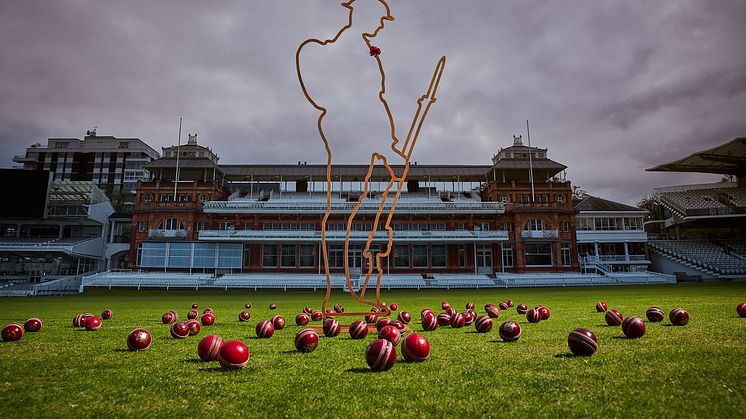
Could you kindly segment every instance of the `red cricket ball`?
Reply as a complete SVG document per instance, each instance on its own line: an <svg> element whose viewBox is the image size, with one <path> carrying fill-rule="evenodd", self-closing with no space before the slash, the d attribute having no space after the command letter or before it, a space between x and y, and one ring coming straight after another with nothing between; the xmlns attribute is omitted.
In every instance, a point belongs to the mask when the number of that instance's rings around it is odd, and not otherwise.
<svg viewBox="0 0 746 419"><path fill-rule="evenodd" d="M438 325L443 326L449 326L451 322L451 317L448 313L444 312L438 314L437 319Z"/></svg>
<svg viewBox="0 0 746 419"><path fill-rule="evenodd" d="M502 323L499 329L499 334L502 339L507 342L514 341L518 340L521 335L521 328L519 324L513 321L506 321Z"/></svg>
<svg viewBox="0 0 746 419"><path fill-rule="evenodd" d="M188 337L190 334L190 329L186 322L177 322L171 325L170 332L172 337L178 339L182 339Z"/></svg>
<svg viewBox="0 0 746 419"><path fill-rule="evenodd" d="M193 319L186 322L187 326L189 329L189 334L190 336L194 336L198 335L201 329L201 323Z"/></svg>
<svg viewBox="0 0 746 419"><path fill-rule="evenodd" d="M432 311L428 311L423 314L421 319L422 326L425 331L433 331L437 329L438 325L438 321L435 315Z"/></svg>
<svg viewBox="0 0 746 419"><path fill-rule="evenodd" d="M737 305L736 309L739 316L739 317L743 318L746 317L746 302L742 302Z"/></svg>
<svg viewBox="0 0 746 419"><path fill-rule="evenodd" d="M644 335L646 327L644 321L638 317L632 316L625 319L622 324L622 331L627 337L632 339L641 337Z"/></svg>
<svg viewBox="0 0 746 419"><path fill-rule="evenodd" d="M73 326L76 327L84 327L85 325L85 321L84 321L86 316L83 314L77 314L73 319Z"/></svg>
<svg viewBox="0 0 746 419"><path fill-rule="evenodd" d="M24 328L26 332L35 332L39 331L42 327L42 321L38 318L33 317L33 318L28 319L24 324Z"/></svg>
<svg viewBox="0 0 746 419"><path fill-rule="evenodd" d="M245 304L245 308L248 309L250 309L252 307L252 303L248 302Z"/></svg>
<svg viewBox="0 0 746 419"><path fill-rule="evenodd" d="M396 361L396 350L394 345L386 339L377 339L368 345L366 352L366 362L372 370L377 372L389 370Z"/></svg>
<svg viewBox="0 0 746 419"><path fill-rule="evenodd" d="M298 326L304 326L308 324L310 319L307 313L300 313L295 317L295 321Z"/></svg>
<svg viewBox="0 0 746 419"><path fill-rule="evenodd" d="M509 307L509 305L507 301L501 301L499 304L499 309L502 310L507 310Z"/></svg>
<svg viewBox="0 0 746 419"><path fill-rule="evenodd" d="M480 333L486 333L492 330L493 326L493 321L487 316L481 316L475 320L475 325L476 331Z"/></svg>
<svg viewBox="0 0 746 419"><path fill-rule="evenodd" d="M196 319L198 317L198 313L197 310L191 309L193 310L189 310L187 314L187 319L190 320Z"/></svg>
<svg viewBox="0 0 746 419"><path fill-rule="evenodd" d="M311 307L307 306L303 308L303 312L309 315L309 316L313 313L313 309Z"/></svg>
<svg viewBox="0 0 746 419"><path fill-rule="evenodd" d="M476 316L473 311L471 311L467 310L466 312L462 313L462 315L464 319L464 324L465 326L469 326L475 321L476 317Z"/></svg>
<svg viewBox="0 0 746 419"><path fill-rule="evenodd" d="M571 332L568 337L568 345L572 353L577 356L591 356L598 349L598 342L594 333L588 329L578 328Z"/></svg>
<svg viewBox="0 0 746 419"><path fill-rule="evenodd" d="M429 357L430 351L430 345L426 338L422 335L414 333L409 335L403 340L401 349L403 357L410 362L423 362Z"/></svg>
<svg viewBox="0 0 746 419"><path fill-rule="evenodd" d="M606 302L602 301L598 301L596 304L596 311L599 312L605 312L608 310L608 306Z"/></svg>
<svg viewBox="0 0 746 419"><path fill-rule="evenodd" d="M618 326L622 324L624 317L619 311L612 309L607 311L605 315L605 319L606 323L610 326Z"/></svg>
<svg viewBox="0 0 746 419"><path fill-rule="evenodd" d="M139 351L148 349L151 346L152 340L151 334L147 330L142 328L138 328L131 331L127 338L127 345L130 351Z"/></svg>
<svg viewBox="0 0 746 419"><path fill-rule="evenodd" d="M275 329L276 330L280 330L284 329L286 323L284 317L280 315L276 315L272 317L271 321Z"/></svg>
<svg viewBox="0 0 746 419"><path fill-rule="evenodd" d="M322 319L323 318L323 314L321 311L317 310L314 310L311 315L311 319L314 321L318 321Z"/></svg>
<svg viewBox="0 0 746 419"><path fill-rule="evenodd" d="M389 306L392 311L397 311L398 309L399 308L397 303L391 303L391 305Z"/></svg>
<svg viewBox="0 0 746 419"><path fill-rule="evenodd" d="M499 318L500 314L500 311L498 307L494 306L490 306L485 308L486 313L490 318L494 319Z"/></svg>
<svg viewBox="0 0 746 419"><path fill-rule="evenodd" d="M541 316L541 320L548 320L550 317L551 314L550 309L544 306L539 306L538 309Z"/></svg>
<svg viewBox="0 0 746 419"><path fill-rule="evenodd" d="M472 309L472 311L475 307L475 304L472 302L467 302L465 307L467 310Z"/></svg>
<svg viewBox="0 0 746 419"><path fill-rule="evenodd" d="M326 319L323 324L322 329L325 336L330 337L334 337L338 335L340 331L340 326L338 321L334 319Z"/></svg>
<svg viewBox="0 0 746 419"><path fill-rule="evenodd" d="M460 328L464 326L465 322L464 316L460 313L456 313L452 316L451 317L450 322L450 326L453 328Z"/></svg>
<svg viewBox="0 0 746 419"><path fill-rule="evenodd" d="M249 321L251 317L250 313L246 311L241 311L238 316L239 321L244 322Z"/></svg>
<svg viewBox="0 0 746 419"><path fill-rule="evenodd" d="M649 321L652 322L662 322L665 317L665 315L663 311L658 307L650 307L646 312L646 316Z"/></svg>
<svg viewBox="0 0 746 419"><path fill-rule="evenodd" d="M443 310L447 310L447 309L451 308L451 307L450 303L446 300L443 300L441 304L441 306Z"/></svg>
<svg viewBox="0 0 746 419"><path fill-rule="evenodd" d="M488 310L489 307L495 307L495 305L491 303L486 303L484 307L485 311Z"/></svg>
<svg viewBox="0 0 746 419"><path fill-rule="evenodd" d="M434 313L428 306L427 308L423 308L420 313L420 316L423 317L426 312L430 312L434 314Z"/></svg>
<svg viewBox="0 0 746 419"><path fill-rule="evenodd" d="M201 320L202 325L206 326L210 326L214 324L215 320L215 316L211 313L210 314L209 312L202 315Z"/></svg>
<svg viewBox="0 0 746 419"><path fill-rule="evenodd" d="M246 366L250 358L250 352L247 346L243 342L236 340L235 340L224 343L221 347L218 353L217 360L224 369L240 369Z"/></svg>
<svg viewBox="0 0 746 419"><path fill-rule="evenodd" d="M377 322L379 317L375 314L370 314L365 316L365 321L368 323L372 324Z"/></svg>
<svg viewBox="0 0 746 419"><path fill-rule="evenodd" d="M255 329L257 337L262 338L269 338L273 336L275 329L271 321L266 320L262 320L256 325Z"/></svg>
<svg viewBox="0 0 746 419"><path fill-rule="evenodd" d="M162 323L165 324L171 324L175 322L176 321L176 317L175 317L173 312L172 311L168 311L162 315Z"/></svg>
<svg viewBox="0 0 746 419"><path fill-rule="evenodd" d="M296 349L300 352L306 353L314 351L318 345L319 337L317 333L312 329L307 328L301 330L296 333L295 339L295 343ZM336 322L336 320L330 319L331 320Z"/></svg>
<svg viewBox="0 0 746 419"><path fill-rule="evenodd" d="M208 307L203 310L203 314L212 313L213 313L213 312L212 308Z"/></svg>
<svg viewBox="0 0 746 419"><path fill-rule="evenodd" d="M269 305L269 309L272 310L276 309L277 307L277 305L273 303Z"/></svg>
<svg viewBox="0 0 746 419"><path fill-rule="evenodd" d="M531 309L527 311L526 316L528 322L531 323L538 323L541 319L541 314L540 314L538 309Z"/></svg>
<svg viewBox="0 0 746 419"><path fill-rule="evenodd" d="M519 304L517 307L517 313L519 314L523 314L527 313L528 309L526 305L527 304Z"/></svg>
<svg viewBox="0 0 746 419"><path fill-rule="evenodd" d="M399 321L405 324L407 324L411 322L411 314L406 311L400 311L397 317Z"/></svg>
<svg viewBox="0 0 746 419"><path fill-rule="evenodd" d="M334 311L337 313L343 313L344 311L344 307L340 304L335 304L334 307Z"/></svg>
<svg viewBox="0 0 746 419"><path fill-rule="evenodd" d="M191 306L192 309L196 309L198 308L198 304L197 303L193 303Z"/></svg>
<svg viewBox="0 0 746 419"><path fill-rule="evenodd" d="M380 318L376 323L376 328L379 333L381 329L386 326L392 323L391 319L390 319L386 317L382 317L384 318Z"/></svg>
<svg viewBox="0 0 746 419"><path fill-rule="evenodd" d="M324 311L327 316L333 316L335 313L333 309L331 308L326 308L325 311Z"/></svg>
<svg viewBox="0 0 746 419"><path fill-rule="evenodd" d="M12 323L5 326L2 331L2 341L18 341L23 337L24 333L24 328L20 324Z"/></svg>
<svg viewBox="0 0 746 419"><path fill-rule="evenodd" d="M403 333L405 329L405 325L401 321L395 320L397 321L392 321L390 324L398 329Z"/></svg>
<svg viewBox="0 0 746 419"><path fill-rule="evenodd" d="M514 303L513 300L507 300L508 306L510 308L514 307Z"/></svg>
<svg viewBox="0 0 746 419"><path fill-rule="evenodd" d="M197 350L200 358L205 361L212 361L216 360L220 349L224 343L222 338L218 336L214 335L209 335L202 339L199 344Z"/></svg>
<svg viewBox="0 0 746 419"><path fill-rule="evenodd" d="M681 308L674 308L669 314L669 319L671 323L675 326L683 326L688 324L689 320L689 315L687 311Z"/></svg>
<svg viewBox="0 0 746 419"><path fill-rule="evenodd" d="M86 319L85 326L86 330L91 331L97 331L101 328L102 322L100 318L95 316L90 316Z"/></svg>
<svg viewBox="0 0 746 419"><path fill-rule="evenodd" d="M399 329L392 325L384 326L379 332L378 337L380 339L385 339L391 342L395 346L397 346L401 338L401 333Z"/></svg>
<svg viewBox="0 0 746 419"><path fill-rule="evenodd" d="M107 320L111 319L113 314L112 310L108 309L107 309L103 311L101 317L103 318L101 319Z"/></svg>
<svg viewBox="0 0 746 419"><path fill-rule="evenodd" d="M368 333L368 327L366 323L360 320L352 322L349 327L349 331L351 338L356 339L362 339L366 337Z"/></svg>
<svg viewBox="0 0 746 419"><path fill-rule="evenodd" d="M454 308L450 307L444 311L450 316L453 317L457 312Z"/></svg>

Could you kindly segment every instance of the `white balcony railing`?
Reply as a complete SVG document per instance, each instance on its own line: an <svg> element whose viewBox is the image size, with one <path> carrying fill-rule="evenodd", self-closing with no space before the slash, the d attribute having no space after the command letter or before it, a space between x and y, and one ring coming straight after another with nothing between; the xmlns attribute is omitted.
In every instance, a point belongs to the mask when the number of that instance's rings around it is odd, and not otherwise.
<svg viewBox="0 0 746 419"><path fill-rule="evenodd" d="M200 230L199 235L199 241L238 241L247 242L256 241L260 242L267 241L321 241L321 231L293 230ZM393 240L408 242L436 242L441 241L480 242L496 242L508 240L508 233L503 231L438 230L440 231L394 231ZM334 230L325 232L327 241L341 242L345 240L346 235L345 231ZM350 237L351 241L367 241L368 232L360 231L350 231ZM372 239L377 242L383 242L389 240L386 232L377 231Z"/></svg>
<svg viewBox="0 0 746 419"><path fill-rule="evenodd" d="M235 200L233 201L214 201L206 202L204 206L204 212L209 213L303 213L323 214L326 210L326 201L318 201L273 200L267 201ZM396 208L397 213L415 214L420 213L439 213L500 214L504 212L504 205L498 202L463 201L445 202L430 201L426 202L405 202L399 201ZM357 204L356 202L332 202L330 210L334 214L349 214ZM358 213L377 213L379 204L376 202L366 202L359 208ZM390 202L384 208L385 212L391 209Z"/></svg>
<svg viewBox="0 0 746 419"><path fill-rule="evenodd" d="M170 230L150 229L148 234L149 238L186 238L187 234L186 230Z"/></svg>
<svg viewBox="0 0 746 419"><path fill-rule="evenodd" d="M521 237L524 238L559 238L558 230L522 230L521 233Z"/></svg>

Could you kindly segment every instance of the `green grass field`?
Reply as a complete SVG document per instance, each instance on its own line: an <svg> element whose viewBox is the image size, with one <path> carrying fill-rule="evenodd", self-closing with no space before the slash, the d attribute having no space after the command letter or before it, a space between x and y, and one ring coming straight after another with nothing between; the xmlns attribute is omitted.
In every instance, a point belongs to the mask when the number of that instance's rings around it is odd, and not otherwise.
<svg viewBox="0 0 746 419"><path fill-rule="evenodd" d="M45 322L39 333L27 333L20 342L0 342L0 417L58 416L71 417L151 416L338 417L505 417L509 415L564 417L740 417L746 409L746 320L737 317L735 305L746 298L746 282L730 283L552 289L382 291L383 299L413 313L412 329L420 333L419 314L421 307L438 308L445 298L461 311L467 301L474 301L480 314L485 303L509 299L532 306L543 304L552 309L551 319L531 325L513 309L503 311L491 333L475 334L473 326L460 329L445 328L423 333L431 342L431 356L425 363L406 363L401 356L391 370L381 373L369 372L363 353L374 334L362 341L350 339L347 334L321 339L317 350L305 355L294 350L295 316L305 305L320 307L322 292L176 291L93 291L77 296L0 300L0 323L21 322L35 315ZM643 316L650 305L659 305L666 313L676 306L689 310L691 321L686 327L671 327L668 321L647 324L647 334L636 341L624 338L620 327L608 327L594 306L600 298L627 316ZM251 350L251 360L244 370L222 371L217 363L203 363L196 354L197 343L208 333L245 341ZM160 324L161 313L174 308L184 320L192 302L213 308L218 321L195 337L182 340L171 339L168 326ZM599 339L599 349L593 357L571 357L566 343L568 333L577 326L592 329ZM99 313L109 307L115 314L97 333L72 328L72 318L79 312ZM269 339L255 339L254 325L276 314L284 315L289 325ZM142 352L127 352L126 335L135 327L145 327L153 334L152 348ZM517 320L524 329L519 342L501 343L496 329L507 319ZM237 315L247 300L253 303L251 322L238 323ZM356 308L349 296L338 292L332 298L350 310ZM275 302L279 309L270 312L268 304Z"/></svg>

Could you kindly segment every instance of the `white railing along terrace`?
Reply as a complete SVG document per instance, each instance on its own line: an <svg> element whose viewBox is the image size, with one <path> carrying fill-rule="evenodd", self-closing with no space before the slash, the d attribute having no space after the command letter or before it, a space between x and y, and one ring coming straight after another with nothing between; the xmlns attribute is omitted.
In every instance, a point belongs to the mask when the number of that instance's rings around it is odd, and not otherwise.
<svg viewBox="0 0 746 419"><path fill-rule="evenodd" d="M327 210L326 201L316 201L312 200L306 201L292 199L288 200L250 201L237 200L233 201L214 201L206 202L203 210L207 213L278 213L282 212L301 213L323 213ZM504 212L504 205L499 202L464 201L446 202L426 199L421 201L411 199L399 201L396 208L398 213L477 213L498 214ZM357 206L356 202L338 202L331 202L331 213L338 214L348 214ZM358 213L377 213L379 205L376 201L366 202L359 209ZM391 209L391 200L384 207L384 212Z"/></svg>
<svg viewBox="0 0 746 419"><path fill-rule="evenodd" d="M321 240L321 231L315 230L200 230L199 235L200 240L262 241L275 240L298 240L317 241ZM500 231L442 230L413 231L394 231L393 238L398 241L424 241L428 242L437 241L499 241L508 240L508 232ZM347 232L338 230L326 231L326 240L331 241L344 241ZM350 231L351 240L362 241L367 240L368 232L362 231ZM388 241L388 232L378 230L374 236L374 241Z"/></svg>

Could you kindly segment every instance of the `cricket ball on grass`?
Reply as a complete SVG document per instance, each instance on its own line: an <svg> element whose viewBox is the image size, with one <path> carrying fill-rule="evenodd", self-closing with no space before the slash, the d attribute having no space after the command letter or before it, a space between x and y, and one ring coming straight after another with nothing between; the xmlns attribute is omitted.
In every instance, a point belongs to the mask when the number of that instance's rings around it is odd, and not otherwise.
<svg viewBox="0 0 746 419"><path fill-rule="evenodd" d="M262 338L271 338L274 333L275 329L271 321L266 320L262 320L256 325L255 329L257 337Z"/></svg>
<svg viewBox="0 0 746 419"><path fill-rule="evenodd" d="M196 309L198 308L198 304L197 303L193 303L191 306L192 309Z"/></svg>
<svg viewBox="0 0 746 419"><path fill-rule="evenodd" d="M499 318L500 314L500 312L499 308L493 305L491 306L490 306L485 309L486 313L490 318L494 319Z"/></svg>
<svg viewBox="0 0 746 419"><path fill-rule="evenodd" d="M250 358L250 352L247 346L242 342L238 340L233 340L223 344L218 352L217 359L221 366L225 369L231 370L244 368L247 364Z"/></svg>
<svg viewBox="0 0 746 419"><path fill-rule="evenodd" d="M102 322L100 318L96 316L90 316L86 319L85 326L86 330L91 331L97 331L101 328L102 324Z"/></svg>
<svg viewBox="0 0 746 419"><path fill-rule="evenodd" d="M400 311L402 312L399 312L397 317L399 321L405 324L407 324L411 322L411 316L409 312L405 311Z"/></svg>
<svg viewBox="0 0 746 419"><path fill-rule="evenodd" d="M162 315L162 319L161 319L163 324L171 324L175 322L176 321L176 317L175 317L173 312L172 311L168 311Z"/></svg>
<svg viewBox="0 0 746 419"><path fill-rule="evenodd" d="M665 317L665 315L663 311L658 307L651 307L646 311L646 315L647 319L651 322L662 322Z"/></svg>
<svg viewBox="0 0 746 419"><path fill-rule="evenodd" d="M340 304L335 304L334 307L334 311L337 313L343 313L344 311L344 307Z"/></svg>
<svg viewBox="0 0 746 419"><path fill-rule="evenodd" d="M577 328L570 333L568 337L568 346L572 353L577 356L590 356L594 354L598 347L598 342L594 333L588 329L582 328Z"/></svg>
<svg viewBox="0 0 746 419"><path fill-rule="evenodd" d="M499 307L500 310L507 310L509 307L509 305L507 301L503 301L501 302L500 302L498 307Z"/></svg>
<svg viewBox="0 0 746 419"><path fill-rule="evenodd" d="M397 311L399 307L397 303L390 303L392 304L388 307L393 311Z"/></svg>
<svg viewBox="0 0 746 419"><path fill-rule="evenodd" d="M619 311L612 309L607 311L605 315L605 319L606 323L610 326L618 326L622 324L624 317Z"/></svg>
<svg viewBox="0 0 746 419"><path fill-rule="evenodd" d="M39 331L42 327L42 321L38 318L33 317L29 319L24 323L24 328L26 332L35 332Z"/></svg>
<svg viewBox="0 0 746 419"><path fill-rule="evenodd" d="M438 325L438 321L435 315L432 311L428 311L423 314L421 319L422 327L425 331L433 331L437 329Z"/></svg>
<svg viewBox="0 0 746 419"><path fill-rule="evenodd" d="M550 317L551 313L548 307L542 306L540 306L536 308L538 309L541 316L541 320L548 320Z"/></svg>
<svg viewBox="0 0 746 419"><path fill-rule="evenodd" d="M450 324L452 328L460 328L464 326L465 325L465 321L464 316L460 313L455 313L451 318Z"/></svg>
<svg viewBox="0 0 746 419"><path fill-rule="evenodd" d="M441 308L444 310L451 308L451 307L450 303L446 300L443 300L441 304Z"/></svg>
<svg viewBox="0 0 746 419"><path fill-rule="evenodd" d="M209 335L202 339L198 345L197 351L200 358L205 361L212 361L216 360L220 349L223 346L224 342L222 338L218 336L214 335Z"/></svg>
<svg viewBox="0 0 746 419"><path fill-rule="evenodd" d="M251 316L249 312L245 311L241 311L238 316L239 321L241 322L245 322L250 320Z"/></svg>
<svg viewBox="0 0 746 419"><path fill-rule="evenodd" d="M148 349L151 345L152 341L152 336L147 330L142 328L138 328L131 331L127 338L127 345L130 351L139 351Z"/></svg>
<svg viewBox="0 0 746 419"><path fill-rule="evenodd" d="M318 321L322 319L323 318L323 314L321 311L317 310L314 310L311 315L311 319L314 321Z"/></svg>
<svg viewBox="0 0 746 419"><path fill-rule="evenodd" d="M298 326L303 326L307 325L310 319L308 314L304 313L300 313L295 317L295 321Z"/></svg>
<svg viewBox="0 0 746 419"><path fill-rule="evenodd" d="M280 330L284 329L286 322L283 316L279 315L276 315L272 317L271 321L275 329L276 330Z"/></svg>
<svg viewBox="0 0 746 419"><path fill-rule="evenodd" d="M521 328L519 324L513 321L506 321L501 324L499 330L499 334L502 339L507 342L516 341L520 338L521 334Z"/></svg>
<svg viewBox="0 0 746 419"><path fill-rule="evenodd" d="M111 319L113 315L113 314L112 310L108 309L106 309L102 312L101 317L102 319L107 320Z"/></svg>
<svg viewBox="0 0 746 419"><path fill-rule="evenodd" d="M248 302L245 304L245 308L248 309L250 309L252 307L252 303Z"/></svg>
<svg viewBox="0 0 746 419"><path fill-rule="evenodd" d="M441 312L443 313L438 314L437 319L438 325L442 326L446 326L450 325L451 321L451 316L447 313L445 312Z"/></svg>
<svg viewBox="0 0 746 419"><path fill-rule="evenodd" d="M213 312L212 308L208 307L203 310L203 314L209 313L213 313Z"/></svg>
<svg viewBox="0 0 746 419"><path fill-rule="evenodd" d="M171 325L170 332L172 337L178 339L184 339L190 335L190 329L186 322L176 322Z"/></svg>
<svg viewBox="0 0 746 419"><path fill-rule="evenodd" d="M687 311L682 308L674 308L669 314L669 319L671 323L675 326L683 326L688 324L689 320L689 315Z"/></svg>
<svg viewBox="0 0 746 419"><path fill-rule="evenodd" d="M340 327L339 322L335 319L326 319L323 324L322 329L325 336L330 337L334 337L338 335L340 331Z"/></svg>
<svg viewBox="0 0 746 419"><path fill-rule="evenodd" d="M313 312L313 309L311 307L307 306L305 307L304 307L302 311L310 316Z"/></svg>
<svg viewBox="0 0 746 419"><path fill-rule="evenodd" d="M24 328L20 324L12 323L5 326L2 331L2 340L7 342L20 340L24 335Z"/></svg>
<svg viewBox="0 0 746 419"><path fill-rule="evenodd" d="M622 324L622 330L625 335L629 338L633 339L642 337L644 335L646 327L644 321L638 317L632 316L625 319Z"/></svg>
<svg viewBox="0 0 746 419"><path fill-rule="evenodd" d="M187 315L187 319L190 320L196 319L198 316L199 315L197 310L192 309L188 311Z"/></svg>
<svg viewBox="0 0 746 419"><path fill-rule="evenodd" d="M349 333L352 339L362 339L366 337L368 333L368 327L365 321L357 320L351 323L349 327Z"/></svg>
<svg viewBox="0 0 746 419"><path fill-rule="evenodd" d="M527 313L528 309L529 308L525 305L527 304L519 304L516 309L518 314L523 314Z"/></svg>
<svg viewBox="0 0 746 419"><path fill-rule="evenodd" d="M295 345L296 349L300 352L306 353L314 351L318 345L319 337L317 333L312 329L306 328L308 329L303 329L297 332L295 338ZM332 321L337 321L332 319Z"/></svg>
<svg viewBox="0 0 746 419"><path fill-rule="evenodd" d="M215 316L211 313L210 314L209 312L202 315L201 320L202 325L206 326L210 326L214 324L215 320Z"/></svg>
<svg viewBox="0 0 746 419"><path fill-rule="evenodd" d="M541 319L541 314L540 314L538 309L531 309L527 311L526 316L528 322L531 323L538 323Z"/></svg>
<svg viewBox="0 0 746 419"><path fill-rule="evenodd" d="M409 335L403 340L401 349L403 357L410 362L423 362L429 357L430 351L430 345L427 339L422 335L414 333Z"/></svg>
<svg viewBox="0 0 746 419"><path fill-rule="evenodd" d="M201 325L199 321L193 319L186 322L187 326L189 329L189 335L191 336L195 336L199 334L201 330Z"/></svg>
<svg viewBox="0 0 746 419"><path fill-rule="evenodd" d="M380 333L380 331L383 327L387 326L392 323L392 320L386 317L382 317L384 318L380 318L376 323L376 328Z"/></svg>
<svg viewBox="0 0 746 419"><path fill-rule="evenodd" d="M269 305L269 309L271 310L275 310L277 307L277 305L273 303Z"/></svg>
<svg viewBox="0 0 746 419"><path fill-rule="evenodd" d="M391 342L395 346L397 346L401 339L401 334L400 330L396 327L392 325L389 325L384 327L379 331L378 338L387 340Z"/></svg>
<svg viewBox="0 0 746 419"><path fill-rule="evenodd" d="M737 305L736 309L739 316L739 317L743 318L746 317L746 302L742 302Z"/></svg>
<svg viewBox="0 0 746 419"><path fill-rule="evenodd" d="M598 301L596 304L596 311L599 312L605 312L608 310L608 306L606 302L602 301Z"/></svg>
<svg viewBox="0 0 746 419"><path fill-rule="evenodd" d="M386 339L377 339L368 345L366 352L366 361L372 371L379 372L388 370L393 366L396 361L396 350L394 345Z"/></svg>
<svg viewBox="0 0 746 419"><path fill-rule="evenodd" d="M486 333L492 330L493 326L493 321L487 316L481 316L476 319L475 324L476 332L482 333Z"/></svg>

